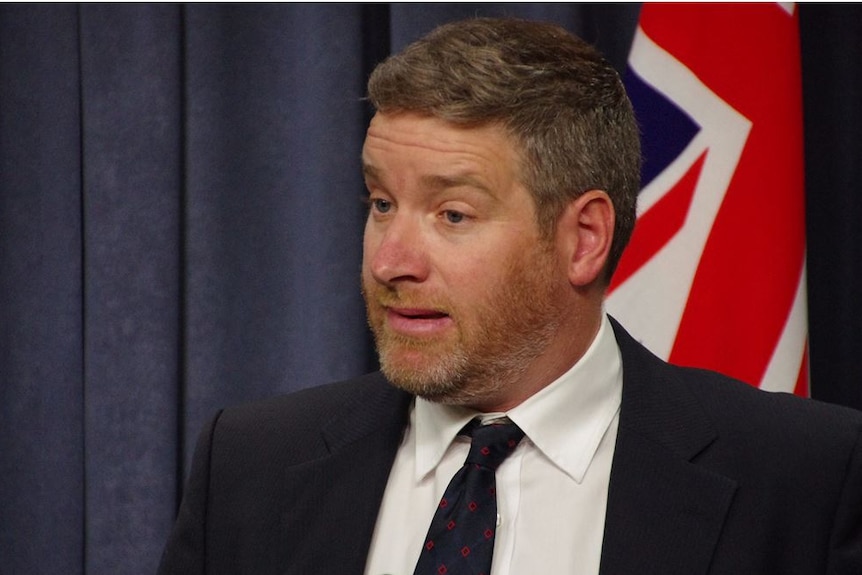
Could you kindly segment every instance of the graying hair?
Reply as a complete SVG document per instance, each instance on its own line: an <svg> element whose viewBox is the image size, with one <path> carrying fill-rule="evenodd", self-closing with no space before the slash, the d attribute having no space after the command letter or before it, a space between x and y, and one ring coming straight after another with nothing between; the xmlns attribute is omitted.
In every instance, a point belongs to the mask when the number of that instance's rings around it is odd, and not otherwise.
<svg viewBox="0 0 862 575"><path fill-rule="evenodd" d="M558 219L567 205L587 190L606 190L615 208L616 224L604 280L609 281L634 228L636 199L640 184L640 145L638 129L630 103L616 71L592 46L556 25L521 20L480 18L445 24L378 65L368 81L368 98L377 111L383 113L411 112L425 114L464 126L498 124L505 128L521 149L523 183L535 197L539 227L546 238L552 237Z"/></svg>

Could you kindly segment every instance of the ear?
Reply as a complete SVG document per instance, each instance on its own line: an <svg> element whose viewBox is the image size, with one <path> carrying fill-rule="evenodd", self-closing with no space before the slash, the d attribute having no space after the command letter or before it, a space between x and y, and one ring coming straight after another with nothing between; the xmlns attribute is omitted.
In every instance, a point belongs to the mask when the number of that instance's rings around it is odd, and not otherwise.
<svg viewBox="0 0 862 575"><path fill-rule="evenodd" d="M599 190L590 190L570 202L558 222L557 234L566 255L569 282L574 286L583 287L593 284L597 280L602 281L612 241L615 222L615 214L612 202L606 192Z"/></svg>

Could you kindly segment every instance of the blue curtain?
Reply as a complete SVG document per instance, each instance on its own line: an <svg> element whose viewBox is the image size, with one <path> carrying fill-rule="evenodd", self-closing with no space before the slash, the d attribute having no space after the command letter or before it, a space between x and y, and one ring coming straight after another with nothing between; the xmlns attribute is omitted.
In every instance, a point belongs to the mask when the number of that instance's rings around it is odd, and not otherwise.
<svg viewBox="0 0 862 575"><path fill-rule="evenodd" d="M358 159L369 111L363 100L365 79L376 62L444 21L477 15L510 15L556 21L596 44L622 72L638 15L637 4L277 5L0 5L0 574L153 573L174 517L193 443L204 420L220 407L352 376L376 367L358 287L364 210ZM862 348L862 259L859 142L862 89L862 11L857 7L805 5L802 11L807 120L811 358L815 396L862 408L862 369L856 360Z"/></svg>

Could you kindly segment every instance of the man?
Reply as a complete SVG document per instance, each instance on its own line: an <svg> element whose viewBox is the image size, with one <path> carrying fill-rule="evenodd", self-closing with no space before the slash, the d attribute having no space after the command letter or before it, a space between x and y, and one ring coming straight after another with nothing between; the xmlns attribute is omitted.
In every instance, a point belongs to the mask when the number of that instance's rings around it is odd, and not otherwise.
<svg viewBox="0 0 862 575"><path fill-rule="evenodd" d="M653 357L602 311L603 292L634 226L639 164L638 134L632 111L616 73L592 48L557 27L520 21L480 19L445 25L377 67L369 82L369 97L376 110L362 152L369 199L361 281L383 372L221 412L202 433L182 508L162 562L160 573L329 573L365 575L468 572L437 558L435 527L449 496L472 444L458 433L474 418L515 423L520 433L490 479L497 524L485 530L493 553L490 574L862 574L862 414L780 394L768 394L713 373L672 367ZM479 550L464 544L462 554L472 560Z"/></svg>

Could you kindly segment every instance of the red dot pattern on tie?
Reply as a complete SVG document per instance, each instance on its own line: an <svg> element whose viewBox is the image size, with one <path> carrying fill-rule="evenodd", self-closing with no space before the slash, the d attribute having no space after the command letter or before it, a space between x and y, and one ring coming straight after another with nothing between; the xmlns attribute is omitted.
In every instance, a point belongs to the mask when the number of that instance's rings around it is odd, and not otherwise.
<svg viewBox="0 0 862 575"><path fill-rule="evenodd" d="M454 575L484 575L490 572L495 535L497 513L495 479L495 470L516 448L524 434L514 423L494 423L482 426L474 422L465 430L473 436L470 451L462 468L455 474L442 498L431 524L414 575L444 575L450 572Z"/></svg>

